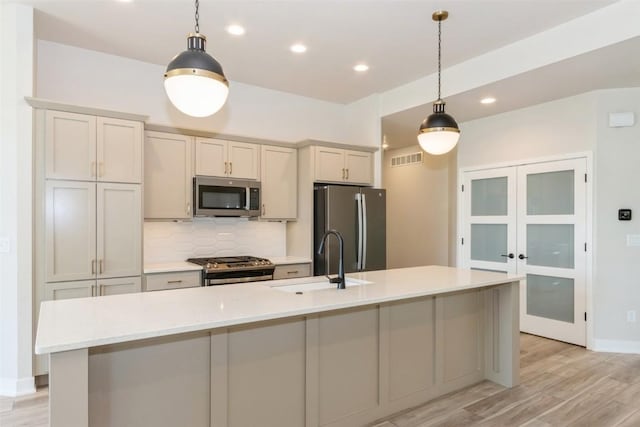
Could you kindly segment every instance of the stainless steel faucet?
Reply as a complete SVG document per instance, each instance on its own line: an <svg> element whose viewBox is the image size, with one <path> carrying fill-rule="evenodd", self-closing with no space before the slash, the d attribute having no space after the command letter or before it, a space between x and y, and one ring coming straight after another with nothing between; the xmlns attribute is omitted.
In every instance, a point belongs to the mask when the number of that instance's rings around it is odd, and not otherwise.
<svg viewBox="0 0 640 427"><path fill-rule="evenodd" d="M345 289L344 262L344 242L343 238L339 232L333 229L325 232L321 240L320 245L318 249L318 254L321 255L323 254L325 242L328 236L332 234L338 239L339 249L339 256L338 277L334 278L329 278L330 283L337 283L337 289Z"/></svg>

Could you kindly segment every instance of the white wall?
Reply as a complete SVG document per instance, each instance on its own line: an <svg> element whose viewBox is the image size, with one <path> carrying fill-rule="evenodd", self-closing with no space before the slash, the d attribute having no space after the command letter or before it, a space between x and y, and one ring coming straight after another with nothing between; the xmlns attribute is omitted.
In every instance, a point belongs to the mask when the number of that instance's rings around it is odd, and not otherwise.
<svg viewBox="0 0 640 427"><path fill-rule="evenodd" d="M33 11L31 7L0 2L0 170L2 174L0 181L0 238L8 243L8 250L0 252L0 395L17 396L35 391L32 370L32 192L32 116L31 109L24 100L24 96L31 96L33 88Z"/></svg>
<svg viewBox="0 0 640 427"><path fill-rule="evenodd" d="M594 150L596 139L596 124L595 120L596 102L593 92L579 95L460 124L461 136L458 148L458 167L463 168L507 162L516 162L521 160Z"/></svg>
<svg viewBox="0 0 640 427"><path fill-rule="evenodd" d="M251 221L239 218L195 218L190 222L144 222L144 255L145 263L158 263L176 261L183 261L191 257L229 256L238 255L248 255L269 258L286 256L286 224L279 222L271 222Z"/></svg>
<svg viewBox="0 0 640 427"><path fill-rule="evenodd" d="M375 123L354 125L346 106L231 81L228 102L219 113L207 118L191 118L177 111L169 102L163 89L163 74L167 65L158 65L46 41L39 40L37 44L37 97L68 103L149 115L149 123L251 137L291 142L312 139L363 145L379 145L372 135L375 131ZM367 105L351 108L359 121L363 110L366 117L370 117ZM376 110L375 120L379 121Z"/></svg>
<svg viewBox="0 0 640 427"><path fill-rule="evenodd" d="M449 265L449 223L456 218L449 215L449 175L451 155L433 156L424 153L423 163L391 167L391 157L421 152L420 146L415 146L386 151L384 155L383 168L383 185L387 190L387 268L396 268L426 265Z"/></svg>
<svg viewBox="0 0 640 427"><path fill-rule="evenodd" d="M608 114L612 112L633 112L637 122L640 112L640 88L597 91L597 146L595 160L596 177L595 200L595 243L596 252L594 297L595 305L595 348L603 350L632 351L640 353L640 323L630 323L626 321L626 311L633 310L640 314L640 247L628 247L626 239L627 235L640 235L640 191L639 187L640 139L640 124L636 123L633 127L613 128L608 127ZM618 221L616 212L621 208L629 208L633 210L631 221Z"/></svg>

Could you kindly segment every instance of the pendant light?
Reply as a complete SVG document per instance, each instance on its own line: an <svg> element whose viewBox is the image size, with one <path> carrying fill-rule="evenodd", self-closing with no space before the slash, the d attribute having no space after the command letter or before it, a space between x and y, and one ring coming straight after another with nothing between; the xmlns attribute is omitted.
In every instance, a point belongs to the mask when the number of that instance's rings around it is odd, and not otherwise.
<svg viewBox="0 0 640 427"><path fill-rule="evenodd" d="M445 103L441 98L441 23L448 18L448 11L437 11L432 14L432 19L438 22L438 98L433 105L433 113L423 121L419 129L418 141L422 149L430 154L437 155L446 153L453 149L457 143L460 135L460 131L456 122L453 117L445 113Z"/></svg>
<svg viewBox="0 0 640 427"><path fill-rule="evenodd" d="M199 0L195 0L195 33L189 33L187 37L187 50L175 56L168 65L164 77L164 85L168 98L177 109L190 116L199 117L209 116L217 112L225 103L229 92L228 83L219 62L205 52L206 37L199 33Z"/></svg>

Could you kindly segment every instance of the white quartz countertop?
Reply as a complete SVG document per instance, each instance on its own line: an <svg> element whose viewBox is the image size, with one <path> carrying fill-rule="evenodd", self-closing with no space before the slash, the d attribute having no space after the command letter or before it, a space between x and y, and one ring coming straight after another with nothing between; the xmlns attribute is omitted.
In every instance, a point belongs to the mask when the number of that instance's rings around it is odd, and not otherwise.
<svg viewBox="0 0 640 427"><path fill-rule="evenodd" d="M271 257L267 258L274 264L277 265L300 264L307 263L311 263L312 261L311 259L303 257L291 256L287 256L283 257Z"/></svg>
<svg viewBox="0 0 640 427"><path fill-rule="evenodd" d="M202 266L192 263L185 261L176 261L174 262L159 263L147 264L144 265L144 274L165 273L171 272L194 271L198 271L202 270Z"/></svg>
<svg viewBox="0 0 640 427"><path fill-rule="evenodd" d="M338 291L334 288L304 292L302 295L273 289L278 286L327 280L323 277L304 278L131 294L43 302L41 306L35 348L36 354L43 354L211 329L265 320L289 317L417 297L441 294L517 281L523 277L501 273L467 270L438 266L417 267L348 274L347 278L372 282Z"/></svg>

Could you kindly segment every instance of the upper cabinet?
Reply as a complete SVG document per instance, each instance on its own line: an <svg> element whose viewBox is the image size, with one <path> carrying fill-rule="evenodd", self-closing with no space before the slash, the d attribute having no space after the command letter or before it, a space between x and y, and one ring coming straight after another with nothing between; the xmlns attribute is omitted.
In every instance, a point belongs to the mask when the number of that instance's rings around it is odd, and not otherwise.
<svg viewBox="0 0 640 427"><path fill-rule="evenodd" d="M355 184L373 185L373 169L372 154L367 152L319 146L315 146L315 159L314 180L320 182L331 182Z"/></svg>
<svg viewBox="0 0 640 427"><path fill-rule="evenodd" d="M145 136L145 167L144 180L145 190L144 194L145 218L152 219L190 219L192 215L192 151L193 137L169 133L146 131Z"/></svg>
<svg viewBox="0 0 640 427"><path fill-rule="evenodd" d="M142 183L142 142L143 128L141 122L58 111L47 110L45 120L45 161L46 179L59 179L110 182Z"/></svg>
<svg viewBox="0 0 640 427"><path fill-rule="evenodd" d="M259 177L259 172L260 146L256 144L222 140L210 138L196 137L195 142L195 175L222 177L257 180Z"/></svg>
<svg viewBox="0 0 640 427"><path fill-rule="evenodd" d="M261 176L262 196L261 219L296 219L297 213L297 150L292 148L265 145L261 147Z"/></svg>

